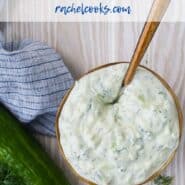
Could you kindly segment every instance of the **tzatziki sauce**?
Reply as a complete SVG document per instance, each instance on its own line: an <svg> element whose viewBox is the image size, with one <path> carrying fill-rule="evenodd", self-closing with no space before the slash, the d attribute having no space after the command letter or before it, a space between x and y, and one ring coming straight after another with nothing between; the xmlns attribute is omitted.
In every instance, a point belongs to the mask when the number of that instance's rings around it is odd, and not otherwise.
<svg viewBox="0 0 185 185"><path fill-rule="evenodd" d="M59 117L59 125L60 143L63 149L64 154L67 160L76 172L82 177L99 185L133 185L140 184L160 169L177 147L179 142L179 119L175 103L171 94L156 76L144 68L139 67L131 83L127 86L123 87L121 86L124 75L126 72L128 65L123 63L114 65L97 70L86 75L76 82L63 107ZM117 102L113 102L119 94L119 98Z"/></svg>

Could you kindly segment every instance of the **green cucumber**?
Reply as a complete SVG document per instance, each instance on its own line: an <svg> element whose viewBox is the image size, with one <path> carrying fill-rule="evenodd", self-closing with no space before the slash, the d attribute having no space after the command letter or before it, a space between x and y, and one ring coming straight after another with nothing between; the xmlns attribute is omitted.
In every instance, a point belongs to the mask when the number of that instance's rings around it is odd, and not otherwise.
<svg viewBox="0 0 185 185"><path fill-rule="evenodd" d="M61 171L52 161L48 156L41 148L41 147L33 137L26 133L17 119L14 118L7 109L0 105L0 185L18 185L16 184L23 185L70 185L70 184Z"/></svg>

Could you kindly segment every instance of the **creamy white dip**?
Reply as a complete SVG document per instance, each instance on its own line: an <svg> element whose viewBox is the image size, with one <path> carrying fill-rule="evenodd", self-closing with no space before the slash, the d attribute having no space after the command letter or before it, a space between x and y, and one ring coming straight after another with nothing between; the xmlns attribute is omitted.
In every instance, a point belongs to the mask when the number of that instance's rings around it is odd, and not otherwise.
<svg viewBox="0 0 185 185"><path fill-rule="evenodd" d="M59 122L60 142L63 148L64 154L69 162L79 175L99 185L133 185L141 183L156 172L164 163L178 146L179 138L178 114L176 108L175 103L171 95L157 77L147 70L143 68L138 69L132 82L124 88L121 88L121 83L128 64L118 64L110 67L107 67L89 74L77 81L64 106L59 118ZM120 98L117 103L111 104L121 90Z"/></svg>

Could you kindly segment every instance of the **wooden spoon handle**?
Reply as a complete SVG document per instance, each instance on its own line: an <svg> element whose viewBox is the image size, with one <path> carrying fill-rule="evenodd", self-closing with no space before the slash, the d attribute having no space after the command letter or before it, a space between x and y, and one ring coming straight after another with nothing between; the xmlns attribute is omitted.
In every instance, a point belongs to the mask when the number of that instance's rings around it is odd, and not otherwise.
<svg viewBox="0 0 185 185"><path fill-rule="evenodd" d="M153 36L157 29L167 9L170 2L170 0L155 0L153 4L146 22L141 35L139 39L135 50L130 63L124 79L122 85L128 85L131 81L136 71L137 67L140 63L145 53L145 52L149 45L153 37Z"/></svg>

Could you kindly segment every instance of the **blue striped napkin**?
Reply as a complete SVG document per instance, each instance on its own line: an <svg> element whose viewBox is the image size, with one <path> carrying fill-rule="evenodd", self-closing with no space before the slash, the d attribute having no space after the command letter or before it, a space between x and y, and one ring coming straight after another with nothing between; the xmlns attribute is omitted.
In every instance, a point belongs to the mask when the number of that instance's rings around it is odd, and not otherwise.
<svg viewBox="0 0 185 185"><path fill-rule="evenodd" d="M72 77L68 70L64 64L60 56L56 53L54 49L43 43L35 41L28 40L24 40L19 42L9 42L11 43L0 42L0 102L4 104L16 117L19 120L25 125L34 130L40 133L50 135L55 135L54 125L56 113L58 107L64 95L74 82Z"/></svg>

